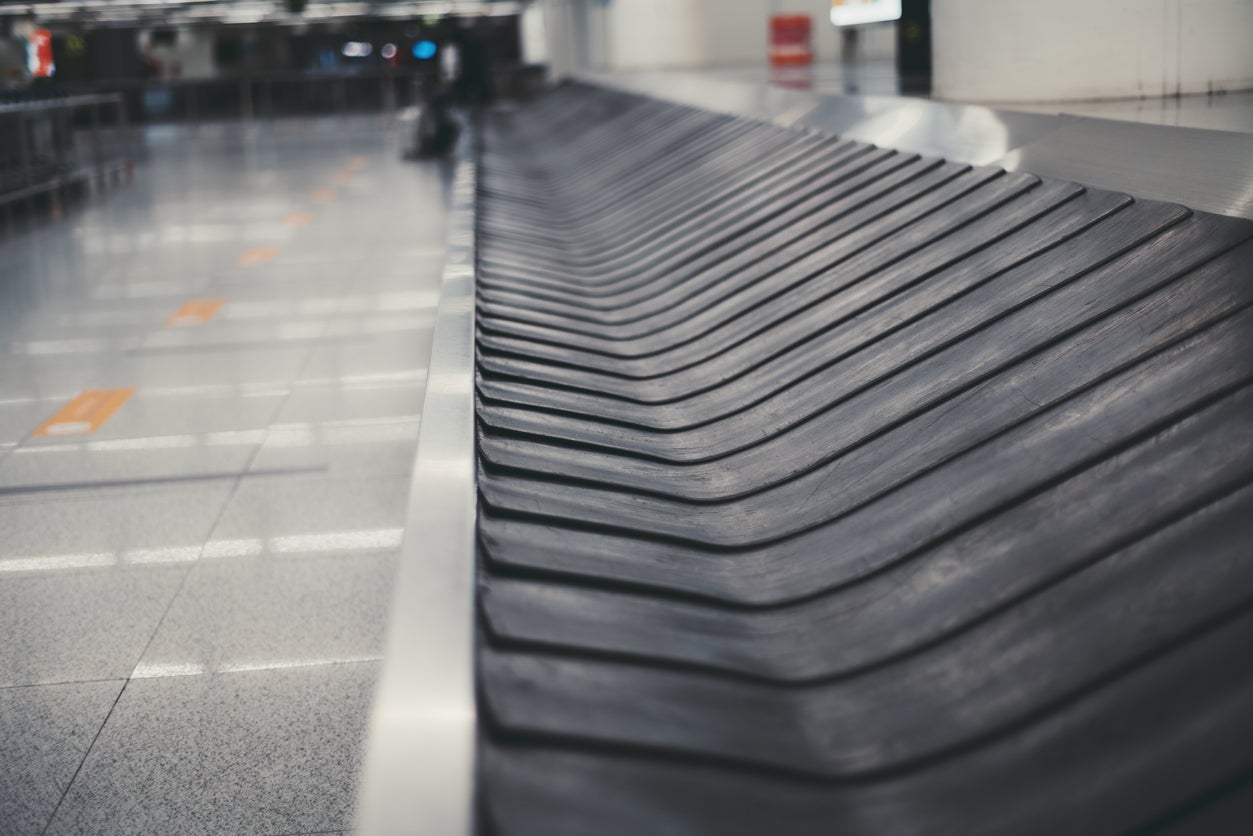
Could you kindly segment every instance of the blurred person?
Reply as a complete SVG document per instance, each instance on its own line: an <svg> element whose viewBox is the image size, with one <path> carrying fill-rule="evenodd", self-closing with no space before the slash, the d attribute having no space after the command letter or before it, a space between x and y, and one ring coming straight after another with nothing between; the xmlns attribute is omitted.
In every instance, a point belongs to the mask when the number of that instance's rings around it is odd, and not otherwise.
<svg viewBox="0 0 1253 836"><path fill-rule="evenodd" d="M460 135L460 125L453 113L455 101L454 90L460 68L459 56L454 44L446 43L440 46L435 70L425 73L421 81L422 103L416 126L417 135L413 148L414 156L430 158L447 156L453 149Z"/></svg>
<svg viewBox="0 0 1253 836"><path fill-rule="evenodd" d="M449 154L455 146L460 134L460 125L452 112L454 96L450 88L442 83L427 85L422 108L417 123L418 137L416 146L418 157L440 157Z"/></svg>

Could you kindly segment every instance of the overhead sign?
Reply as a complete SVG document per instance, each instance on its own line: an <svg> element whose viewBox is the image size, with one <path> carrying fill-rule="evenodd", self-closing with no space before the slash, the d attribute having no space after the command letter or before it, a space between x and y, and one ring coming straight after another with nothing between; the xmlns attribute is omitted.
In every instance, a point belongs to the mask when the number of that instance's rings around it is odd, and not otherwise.
<svg viewBox="0 0 1253 836"><path fill-rule="evenodd" d="M901 0L832 0L830 18L834 26L850 26L897 20L901 17L902 9Z"/></svg>

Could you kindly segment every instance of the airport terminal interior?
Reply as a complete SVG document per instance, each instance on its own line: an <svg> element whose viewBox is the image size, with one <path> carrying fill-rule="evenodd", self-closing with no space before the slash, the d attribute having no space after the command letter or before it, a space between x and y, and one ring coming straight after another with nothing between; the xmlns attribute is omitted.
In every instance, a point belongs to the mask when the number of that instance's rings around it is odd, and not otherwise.
<svg viewBox="0 0 1253 836"><path fill-rule="evenodd" d="M442 836L1245 834L1253 829L1253 244L1253 0L0 0L0 834L336 834Z"/></svg>

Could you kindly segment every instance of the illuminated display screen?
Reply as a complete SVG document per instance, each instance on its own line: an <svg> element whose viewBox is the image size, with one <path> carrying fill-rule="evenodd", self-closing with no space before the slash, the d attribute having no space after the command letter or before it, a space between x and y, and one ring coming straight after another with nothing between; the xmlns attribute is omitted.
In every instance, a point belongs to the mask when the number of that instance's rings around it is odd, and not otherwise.
<svg viewBox="0 0 1253 836"><path fill-rule="evenodd" d="M831 21L835 26L849 26L897 20L901 17L901 0L832 0Z"/></svg>

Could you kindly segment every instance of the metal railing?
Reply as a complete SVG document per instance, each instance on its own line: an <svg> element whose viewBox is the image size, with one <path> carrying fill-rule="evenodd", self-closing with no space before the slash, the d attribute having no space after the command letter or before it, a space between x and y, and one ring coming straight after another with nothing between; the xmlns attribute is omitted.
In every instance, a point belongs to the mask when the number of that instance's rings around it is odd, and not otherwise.
<svg viewBox="0 0 1253 836"><path fill-rule="evenodd" d="M132 158L127 104L122 94L109 93L70 96L0 104L0 204L10 216L16 204L49 197L54 207L60 205L69 190L88 185L103 185L110 177L129 172Z"/></svg>
<svg viewBox="0 0 1253 836"><path fill-rule="evenodd" d="M377 112L392 114L420 103L422 85L433 79L431 73L387 71L346 74L288 72L246 76L223 76L204 78L142 79L73 84L62 88L74 94L107 92L124 96L135 123L172 122L196 123L203 121L240 119L245 121L293 116L313 116ZM500 66L493 75L497 94L503 98L522 97L533 94L542 83L545 68L535 65Z"/></svg>
<svg viewBox="0 0 1253 836"><path fill-rule="evenodd" d="M348 75L283 73L259 76L128 80L74 84L70 89L76 92L108 92L124 96L136 122L194 122L214 120L270 118L286 116L321 115L358 111L390 112L407 105L413 96L412 86L422 76L411 73L387 73Z"/></svg>

